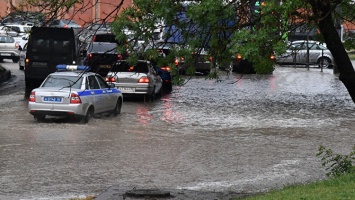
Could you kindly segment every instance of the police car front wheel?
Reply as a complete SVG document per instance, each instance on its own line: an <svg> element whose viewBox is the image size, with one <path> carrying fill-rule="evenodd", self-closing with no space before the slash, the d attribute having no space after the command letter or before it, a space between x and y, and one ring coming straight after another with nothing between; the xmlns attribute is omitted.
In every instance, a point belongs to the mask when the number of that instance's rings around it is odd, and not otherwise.
<svg viewBox="0 0 355 200"><path fill-rule="evenodd" d="M113 116L116 116L121 113L122 101L121 99L118 99L115 107L113 111L112 112Z"/></svg>

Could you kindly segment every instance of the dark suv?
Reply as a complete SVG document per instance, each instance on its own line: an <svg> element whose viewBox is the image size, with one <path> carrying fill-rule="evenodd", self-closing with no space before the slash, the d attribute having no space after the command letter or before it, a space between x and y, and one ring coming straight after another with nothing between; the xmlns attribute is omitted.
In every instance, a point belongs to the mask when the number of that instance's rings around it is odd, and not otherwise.
<svg viewBox="0 0 355 200"><path fill-rule="evenodd" d="M80 63L80 43L78 39L77 34L75 30L71 28L66 29L62 28L42 27L32 27L30 36L28 40L27 50L26 55L26 59L24 71L25 71L25 77L26 87L30 87L37 86L51 73L55 72L57 64L66 64L70 65Z"/></svg>
<svg viewBox="0 0 355 200"><path fill-rule="evenodd" d="M104 77L106 77L107 73L109 72L113 65L118 60L122 59L122 55L118 54L117 48L117 44L116 43L106 42L91 42L87 47L82 53L83 63L83 65L90 66L90 71L97 73Z"/></svg>

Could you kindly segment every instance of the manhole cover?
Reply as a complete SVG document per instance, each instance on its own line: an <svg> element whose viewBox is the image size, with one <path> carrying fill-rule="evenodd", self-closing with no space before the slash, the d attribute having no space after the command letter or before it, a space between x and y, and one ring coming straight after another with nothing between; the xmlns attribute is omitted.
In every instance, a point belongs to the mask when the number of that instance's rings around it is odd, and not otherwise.
<svg viewBox="0 0 355 200"><path fill-rule="evenodd" d="M152 189L133 189L135 190L126 191L126 196L131 197L148 197L163 198L170 197L170 192L160 190Z"/></svg>

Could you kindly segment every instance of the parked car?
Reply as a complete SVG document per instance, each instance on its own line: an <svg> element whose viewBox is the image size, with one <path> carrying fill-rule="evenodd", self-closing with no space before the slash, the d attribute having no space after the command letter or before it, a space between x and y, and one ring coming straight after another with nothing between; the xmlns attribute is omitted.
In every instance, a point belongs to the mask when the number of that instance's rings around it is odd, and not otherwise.
<svg viewBox="0 0 355 200"><path fill-rule="evenodd" d="M37 26L42 26L45 21L46 21L44 13L39 11L40 12L21 11L13 11L15 12L11 12L6 16L5 16L1 22L3 24L21 24L21 25L25 24L29 24L29 23L33 24Z"/></svg>
<svg viewBox="0 0 355 200"><path fill-rule="evenodd" d="M116 63L112 69L108 74L106 78L106 82L113 83L115 87L122 91L123 95L142 95L152 100L157 96L155 95L161 95L162 91L162 80L158 72L156 72L150 61L140 60L134 65L129 64L128 62L123 60Z"/></svg>
<svg viewBox="0 0 355 200"><path fill-rule="evenodd" d="M43 121L47 115L52 116L68 116L78 118L81 122L86 123L90 120L92 116L96 114L109 112L116 116L120 114L123 101L123 97L120 91L106 83L104 78L97 74L88 71L89 66L65 65L57 65L57 70L66 70L64 71L60 71L49 74L47 77L39 87L32 90L29 97L28 106L29 113L34 116L35 120L39 121Z"/></svg>
<svg viewBox="0 0 355 200"><path fill-rule="evenodd" d="M255 74L256 72L254 68L253 62L245 58L240 54L238 53L233 59L232 57L231 67L233 72L243 74ZM272 63L273 66L275 62L275 55L272 53L268 54L267 55L268 57ZM228 69L228 66L225 66L226 69ZM261 56L265 56L266 55L261 55Z"/></svg>
<svg viewBox="0 0 355 200"><path fill-rule="evenodd" d="M181 74L185 74L189 69L189 68L194 67L195 71L198 72L205 74L209 74L211 70L211 66L212 58L205 49L198 49L194 52L191 52L191 59L187 60L186 58L182 57L176 57L175 62L176 66L178 67L179 71Z"/></svg>
<svg viewBox="0 0 355 200"><path fill-rule="evenodd" d="M5 26L0 26L0 34L3 35L8 35L12 37L14 37L18 36L18 32L14 31L9 27Z"/></svg>
<svg viewBox="0 0 355 200"><path fill-rule="evenodd" d="M66 19L56 19L52 21L51 22L48 26L51 27L64 28L68 28L81 29L81 25L77 24L74 20Z"/></svg>
<svg viewBox="0 0 355 200"><path fill-rule="evenodd" d="M23 36L29 33L31 29L33 26L33 24L31 23L27 23L25 24L6 24L3 26L9 28L13 31L17 33L17 37Z"/></svg>
<svg viewBox="0 0 355 200"><path fill-rule="evenodd" d="M26 43L23 48L19 47L19 63L18 61L19 65L19 69L21 70L24 70L26 61L26 60L27 44L28 43Z"/></svg>
<svg viewBox="0 0 355 200"><path fill-rule="evenodd" d="M284 65L291 64L300 65L304 65L308 64L312 65L317 64L319 67L328 68L332 67L335 63L332 55L330 51L323 45L316 41L298 40L300 41L294 41L289 44L288 48L284 54L276 56L276 63ZM307 53L307 52L309 52L309 57Z"/></svg>
<svg viewBox="0 0 355 200"><path fill-rule="evenodd" d="M88 43L92 42L93 36L97 33L103 32L108 33L109 33L111 29L110 27L110 23L93 23L89 24L83 28L79 35L79 40L84 43Z"/></svg>
<svg viewBox="0 0 355 200"><path fill-rule="evenodd" d="M82 60L84 66L85 65L90 66L90 71L97 73L99 73L101 76L106 77L107 73L111 70L112 67L117 61L123 57L119 54L118 53L117 48L117 44L116 43L104 42L92 42L90 43L89 43L85 50L84 49L82 53L83 61Z"/></svg>
<svg viewBox="0 0 355 200"><path fill-rule="evenodd" d="M12 59L13 62L16 63L19 61L19 49L18 51L19 44L15 41L13 37L6 35L0 35L0 61L2 61L4 59Z"/></svg>
<svg viewBox="0 0 355 200"><path fill-rule="evenodd" d="M149 55L144 55L145 59L150 60L155 70L159 73L161 78L163 82L163 90L169 92L172 90L172 77L171 70L169 66L169 65L174 64L174 59L175 57L170 55L172 50L171 48L173 48L168 44L159 43L153 46L151 45L147 45L145 52L146 53L150 50L158 51L154 58L151 58L150 53L147 54Z"/></svg>

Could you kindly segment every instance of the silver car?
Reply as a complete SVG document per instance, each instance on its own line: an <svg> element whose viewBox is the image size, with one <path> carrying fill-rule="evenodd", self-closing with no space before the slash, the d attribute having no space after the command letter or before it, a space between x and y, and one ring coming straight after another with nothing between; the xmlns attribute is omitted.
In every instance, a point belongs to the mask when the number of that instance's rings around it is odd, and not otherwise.
<svg viewBox="0 0 355 200"><path fill-rule="evenodd" d="M154 67L152 65L149 61L139 60L136 65L131 65L125 61L118 61L113 67L106 77L106 81L115 85L115 87L119 89L125 95L144 95L144 97L148 97L150 99L154 99L158 93L159 96L162 92L162 80L159 73L155 71Z"/></svg>
<svg viewBox="0 0 355 200"><path fill-rule="evenodd" d="M328 68L332 67L334 64L334 60L332 55L325 45L323 45L316 41L311 41L302 40L298 41L294 41L289 44L288 48L284 54L276 56L276 63L281 64L288 64L303 65L308 64L312 65L317 64L319 67Z"/></svg>
<svg viewBox="0 0 355 200"><path fill-rule="evenodd" d="M116 116L120 114L123 101L122 93L114 87L110 87L100 75L90 72L85 72L90 68L86 66L62 65L58 65L57 70L75 70L73 71L60 71L49 74L40 86L40 87L32 90L29 97L28 108L30 114L32 114L37 121L43 121L47 115L52 116L72 116L78 118L82 123L87 123L94 114L109 112Z"/></svg>
<svg viewBox="0 0 355 200"><path fill-rule="evenodd" d="M0 35L0 61L2 61L4 59L12 59L13 62L16 63L19 61L19 49L18 51L19 44L15 41L13 37L6 35Z"/></svg>

